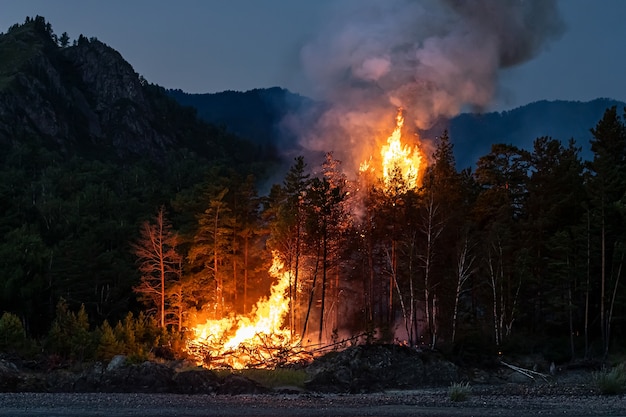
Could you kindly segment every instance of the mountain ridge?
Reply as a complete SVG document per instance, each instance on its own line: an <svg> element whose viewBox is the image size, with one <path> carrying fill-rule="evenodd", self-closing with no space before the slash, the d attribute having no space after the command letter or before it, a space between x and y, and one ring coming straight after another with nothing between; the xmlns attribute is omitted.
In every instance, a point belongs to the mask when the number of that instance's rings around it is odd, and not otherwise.
<svg viewBox="0 0 626 417"><path fill-rule="evenodd" d="M492 145L498 143L512 144L518 147L530 150L535 139L546 135L565 143L573 138L582 150L581 155L584 159L590 158L589 141L591 137L590 131L601 118L606 109L613 106L625 107L626 103L608 98L598 98L587 102L563 100L541 100L508 110L482 113L462 113L450 119L440 120L427 130L419 131L423 137L432 139L442 134L447 129L454 145L458 168L474 166L480 157L489 153ZM287 154L286 146L298 149L297 138L280 136L289 134L281 128L282 117L292 112L304 111L310 113L315 113L314 107L322 108L323 104L279 87L256 89L243 92L235 91L212 93L186 93L181 90L167 90L168 94L183 105L193 107L206 122L218 124L248 140L261 142L264 146L280 147ZM228 104L222 106L224 96Z"/></svg>
<svg viewBox="0 0 626 417"><path fill-rule="evenodd" d="M475 163L479 157L489 153L491 144L500 143L512 144L522 149L531 150L535 139L544 136L551 137L565 144L572 138L581 149L581 157L588 160L592 157L589 142L592 137L590 131L602 117L605 111L612 106L624 108L626 103L608 98L598 98L590 101L548 100L537 101L507 111L478 114L472 113L463 113L451 119L448 126L450 136L456 147L463 150L466 163Z"/></svg>

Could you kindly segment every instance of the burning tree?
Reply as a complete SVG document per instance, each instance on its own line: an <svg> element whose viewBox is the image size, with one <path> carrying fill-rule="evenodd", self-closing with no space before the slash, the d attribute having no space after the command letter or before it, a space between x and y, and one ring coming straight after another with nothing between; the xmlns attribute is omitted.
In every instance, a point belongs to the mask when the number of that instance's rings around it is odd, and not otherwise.
<svg viewBox="0 0 626 417"><path fill-rule="evenodd" d="M298 156L286 176L282 186L274 186L266 203L265 216L269 224L270 234L268 241L268 246L282 254L287 268L292 274L289 289L290 311L290 329L293 336L297 330L302 329L302 321L299 306L299 297L301 284L300 275L303 246L305 235L305 200L309 191L311 182L310 175L305 172L306 164L303 157Z"/></svg>
<svg viewBox="0 0 626 417"><path fill-rule="evenodd" d="M348 194L346 177L339 169L340 161L335 160L331 153L327 153L323 168L323 177L313 179L307 198L308 215L306 224L309 248L312 256L314 265L310 289L310 295L302 333L302 337L305 337L315 294L318 291L319 307L318 343L322 342L325 325L326 313L327 290L331 288L334 298L332 305L336 312L338 308L339 286L339 255L341 243L349 227L349 219L346 201ZM330 275L333 270L335 271L335 281L331 282ZM335 319L334 331L337 326ZM318 277L321 281L318 287Z"/></svg>
<svg viewBox="0 0 626 417"><path fill-rule="evenodd" d="M360 197L363 207L360 219L359 232L363 242L363 251L366 257L366 302L367 320L374 325L375 319L391 332L396 318L396 301L399 307L411 345L416 342L417 311L416 286L417 226L415 209L419 204L419 187L422 181L425 162L422 152L418 146L410 146L402 143L402 131L404 124L403 112L401 108L396 115L396 126L393 132L380 147L380 157L371 157L360 166ZM386 277L386 283L375 277Z"/></svg>

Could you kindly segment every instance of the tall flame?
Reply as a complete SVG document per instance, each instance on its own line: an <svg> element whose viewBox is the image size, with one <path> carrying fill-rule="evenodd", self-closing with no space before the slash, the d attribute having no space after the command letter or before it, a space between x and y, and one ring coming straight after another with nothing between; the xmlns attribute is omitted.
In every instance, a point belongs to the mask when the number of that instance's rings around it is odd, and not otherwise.
<svg viewBox="0 0 626 417"><path fill-rule="evenodd" d="M191 354L196 356L199 363L208 365L203 356L196 353L202 352L212 357L221 357L220 363L236 369L241 369L256 361L270 359L272 349L278 349L290 346L291 336L289 329L283 328L284 319L289 308L289 301L284 295L289 286L290 280L290 271L286 271L283 263L279 258L278 253L273 253L273 263L269 271L272 276L279 280L272 286L269 298L259 300L250 316L228 317L217 320L208 320L204 323L196 325L192 330L194 336L187 342L187 351Z"/></svg>
<svg viewBox="0 0 626 417"><path fill-rule="evenodd" d="M402 129L404 122L403 111L399 108L396 118L396 126L393 132L387 139L387 143L382 145L380 153L381 157L382 173L382 178L386 187L391 187L395 178L399 177L404 181L406 189L411 189L415 188L419 185L422 161L422 155L418 146L403 145L402 140ZM360 167L361 172L373 170L371 159L362 163Z"/></svg>

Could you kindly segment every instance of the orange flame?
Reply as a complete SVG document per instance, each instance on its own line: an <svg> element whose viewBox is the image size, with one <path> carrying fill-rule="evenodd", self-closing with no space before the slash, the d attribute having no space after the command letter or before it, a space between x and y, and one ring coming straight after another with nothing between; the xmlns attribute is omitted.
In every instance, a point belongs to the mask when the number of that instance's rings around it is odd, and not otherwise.
<svg viewBox="0 0 626 417"><path fill-rule="evenodd" d="M402 129L404 122L404 118L402 114L402 109L399 109L396 118L396 126L393 132L388 138L386 144L381 147L381 153L382 176L384 183L387 188L391 187L393 180L399 176L404 181L406 189L413 189L419 186L422 161L423 157L418 146L403 145L402 140ZM372 163L372 157L367 161L363 162L360 167L361 172L373 170Z"/></svg>
<svg viewBox="0 0 626 417"><path fill-rule="evenodd" d="M193 334L187 344L187 352L194 356L199 364L208 365L206 355L212 358L219 357L221 364L237 369L242 369L254 362L270 360L273 351L287 347L291 347L291 335L289 330L283 328L284 319L289 307L289 301L284 295L290 284L290 271L286 271L283 263L276 252L273 255L273 263L269 271L278 281L272 286L269 298L264 298L258 301L250 316L228 317L217 320L208 320L204 323L196 325L192 330Z"/></svg>

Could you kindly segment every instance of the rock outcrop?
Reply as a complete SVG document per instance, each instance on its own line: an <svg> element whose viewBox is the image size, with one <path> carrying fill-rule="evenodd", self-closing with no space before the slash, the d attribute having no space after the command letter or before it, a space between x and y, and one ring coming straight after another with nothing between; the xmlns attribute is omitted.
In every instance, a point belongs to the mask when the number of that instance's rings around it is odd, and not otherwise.
<svg viewBox="0 0 626 417"><path fill-rule="evenodd" d="M340 352L332 352L314 361L307 369L310 377L306 384L307 389L322 392L342 392L351 393L374 392L392 389L412 389L429 386L448 385L458 379L458 371L456 366L435 353L424 353L405 346L393 345L361 345L352 347Z"/></svg>

